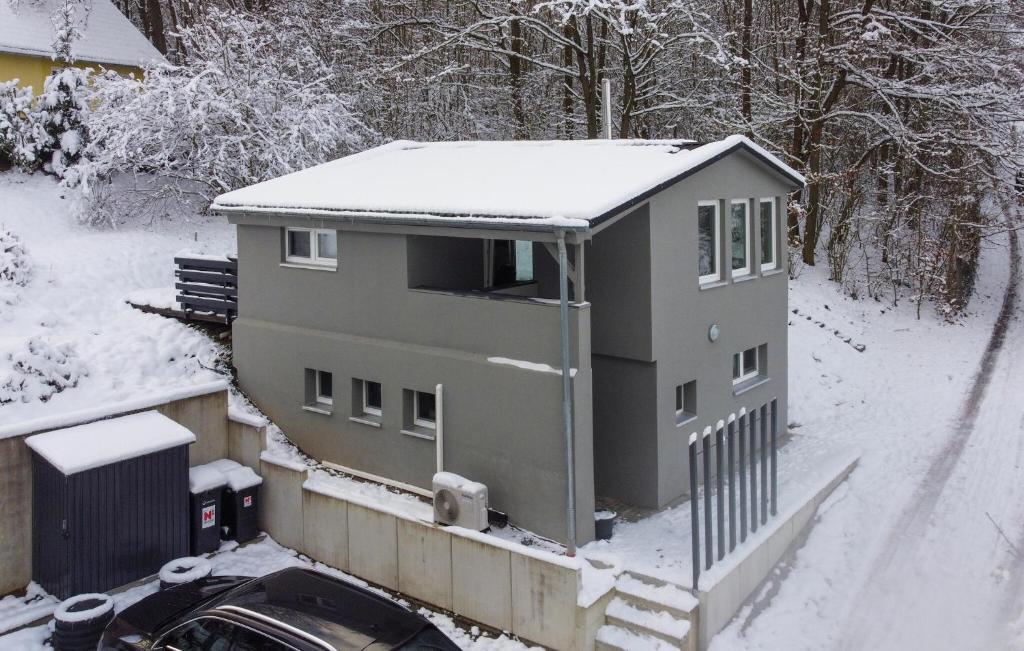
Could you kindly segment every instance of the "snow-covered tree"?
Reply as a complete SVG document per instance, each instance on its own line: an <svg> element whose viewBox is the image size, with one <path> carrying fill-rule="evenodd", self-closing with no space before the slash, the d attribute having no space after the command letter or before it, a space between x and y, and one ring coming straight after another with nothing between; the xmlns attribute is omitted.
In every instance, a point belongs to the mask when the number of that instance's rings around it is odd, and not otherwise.
<svg viewBox="0 0 1024 651"><path fill-rule="evenodd" d="M94 79L90 103L95 107L86 124L92 139L85 160L75 168L73 179L85 196L85 219L109 223L169 197L198 198L204 205L221 192L285 174L352 152L366 141L369 132L353 114L351 99L334 88L335 72L295 30L280 29L279 24L255 15L243 15L209 9L202 21L180 33L179 40L189 51L189 63L178 66L163 64L148 68L143 79L108 74Z"/></svg>
<svg viewBox="0 0 1024 651"><path fill-rule="evenodd" d="M30 168L36 163L38 151L37 140L42 131L38 131L32 108L33 96L31 87L19 88L17 79L0 83L0 162L4 162L24 168Z"/></svg>

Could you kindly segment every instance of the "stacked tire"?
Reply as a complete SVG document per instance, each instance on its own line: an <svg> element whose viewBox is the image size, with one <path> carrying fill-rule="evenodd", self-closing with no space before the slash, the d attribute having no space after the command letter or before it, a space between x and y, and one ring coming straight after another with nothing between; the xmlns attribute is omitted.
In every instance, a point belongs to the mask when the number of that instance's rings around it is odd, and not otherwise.
<svg viewBox="0 0 1024 651"><path fill-rule="evenodd" d="M113 600L106 594L90 593L72 597L61 603L54 613L54 628L52 642L55 651L95 651L103 632L115 615Z"/></svg>
<svg viewBox="0 0 1024 651"><path fill-rule="evenodd" d="M162 567L159 573L160 589L163 590L208 577L212 574L212 564L206 559L198 557L183 557L169 562Z"/></svg>

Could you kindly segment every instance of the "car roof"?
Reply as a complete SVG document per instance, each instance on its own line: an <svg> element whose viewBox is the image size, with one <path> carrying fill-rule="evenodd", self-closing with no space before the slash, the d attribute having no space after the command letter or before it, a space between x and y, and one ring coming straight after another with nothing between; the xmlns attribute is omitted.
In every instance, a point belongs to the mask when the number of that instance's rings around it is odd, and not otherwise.
<svg viewBox="0 0 1024 651"><path fill-rule="evenodd" d="M230 591L210 605L209 609L223 609L237 615L249 612L254 614L253 619L264 624L271 619L318 639L339 650L374 648L379 649L396 648L430 625L425 619L391 600L355 585L309 569L289 568L246 583Z"/></svg>

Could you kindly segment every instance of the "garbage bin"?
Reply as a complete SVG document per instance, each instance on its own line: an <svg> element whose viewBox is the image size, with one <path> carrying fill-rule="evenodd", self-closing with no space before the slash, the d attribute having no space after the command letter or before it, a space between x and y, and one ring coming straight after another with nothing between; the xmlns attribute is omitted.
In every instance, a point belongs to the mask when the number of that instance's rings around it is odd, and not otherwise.
<svg viewBox="0 0 1024 651"><path fill-rule="evenodd" d="M223 491L226 485L226 477L221 471L203 464L189 469L190 509L190 554L195 555L215 551L219 548L222 511L221 507Z"/></svg>
<svg viewBox="0 0 1024 651"><path fill-rule="evenodd" d="M227 486L224 495L225 508L224 513L224 522L228 539L232 539L240 543L252 540L258 534L258 497L262 478L247 466L241 466L226 473Z"/></svg>
<svg viewBox="0 0 1024 651"><path fill-rule="evenodd" d="M228 505L229 501L233 496L228 496L228 489L223 489L220 506L221 512L221 516L219 529L221 540L224 541L233 539L228 528L226 515L229 507ZM231 459L223 458L209 462L204 466L215 469L226 475L226 473L243 466L239 463Z"/></svg>

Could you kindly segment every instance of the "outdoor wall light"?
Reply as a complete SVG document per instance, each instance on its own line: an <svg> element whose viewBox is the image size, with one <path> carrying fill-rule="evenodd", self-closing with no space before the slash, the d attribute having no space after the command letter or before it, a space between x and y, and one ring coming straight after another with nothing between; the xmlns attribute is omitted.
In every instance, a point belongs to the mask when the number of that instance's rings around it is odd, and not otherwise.
<svg viewBox="0 0 1024 651"><path fill-rule="evenodd" d="M711 342L717 341L720 335L720 326L717 324L712 324L708 330L708 337Z"/></svg>

